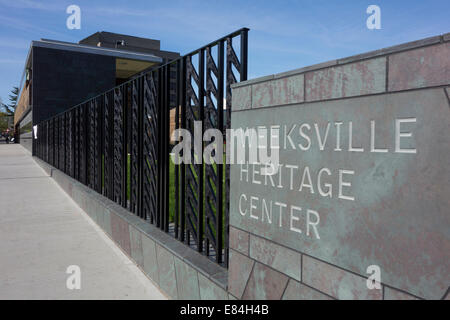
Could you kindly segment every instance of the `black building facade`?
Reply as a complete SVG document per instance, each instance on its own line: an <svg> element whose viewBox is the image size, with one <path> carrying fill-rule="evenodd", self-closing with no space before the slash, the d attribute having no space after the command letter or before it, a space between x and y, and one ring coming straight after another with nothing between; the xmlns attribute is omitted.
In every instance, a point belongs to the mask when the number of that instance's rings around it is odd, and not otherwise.
<svg viewBox="0 0 450 320"><path fill-rule="evenodd" d="M43 39L36 41L32 41L25 66L20 95L14 119L17 140L32 152L33 126L84 101L94 97L132 78L142 72L177 58L179 54L175 52L161 51L159 40L141 38L105 32L98 32L77 43L73 43Z"/></svg>

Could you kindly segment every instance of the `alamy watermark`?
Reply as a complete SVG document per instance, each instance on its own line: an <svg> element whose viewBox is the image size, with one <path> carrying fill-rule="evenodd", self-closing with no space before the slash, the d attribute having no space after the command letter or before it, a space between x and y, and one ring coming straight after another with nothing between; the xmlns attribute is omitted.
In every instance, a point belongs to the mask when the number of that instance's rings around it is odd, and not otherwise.
<svg viewBox="0 0 450 320"><path fill-rule="evenodd" d="M262 175L273 175L278 172L279 164L279 149L280 125L274 125L272 126L258 126L255 128L248 128L226 129L226 157L225 159L227 164L256 164L263 165L261 172ZM171 157L174 164L178 165L182 163L187 164L202 164L203 162L210 165L215 163L220 164L224 164L223 135L219 129L208 129L202 134L202 121L194 121L194 138L189 130L185 129L177 129L172 132L171 140L178 142L172 149ZM203 143L210 143L203 148Z"/></svg>
<svg viewBox="0 0 450 320"><path fill-rule="evenodd" d="M379 266L377 265L369 265L366 270L366 273L370 275L366 281L366 285L369 290L378 289L379 291L382 287L381 286L381 270Z"/></svg>
<svg viewBox="0 0 450 320"><path fill-rule="evenodd" d="M69 30L77 29L81 29L81 10L79 6L77 5L72 4L67 7L66 12L69 15L66 21L66 25Z"/></svg>
<svg viewBox="0 0 450 320"><path fill-rule="evenodd" d="M371 15L366 19L366 25L369 30L377 29L381 29L381 10L379 6L375 5L371 5L367 7L366 12L366 13Z"/></svg>
<svg viewBox="0 0 450 320"><path fill-rule="evenodd" d="M69 265L66 270L66 274L67 274L71 275L67 278L66 283L66 285L67 289L72 290L80 290L81 288L81 270L79 266L77 265Z"/></svg>

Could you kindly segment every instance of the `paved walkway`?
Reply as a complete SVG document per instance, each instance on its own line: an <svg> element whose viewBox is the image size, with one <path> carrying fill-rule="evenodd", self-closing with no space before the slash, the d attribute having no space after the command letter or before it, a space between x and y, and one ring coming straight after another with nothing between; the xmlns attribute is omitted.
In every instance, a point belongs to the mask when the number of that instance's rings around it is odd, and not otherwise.
<svg viewBox="0 0 450 320"><path fill-rule="evenodd" d="M0 144L0 299L166 299L163 295L141 271L114 244L105 234L35 162L24 148L16 144ZM69 275L66 271L69 265L78 265L81 270L81 290L67 290L66 282Z"/></svg>

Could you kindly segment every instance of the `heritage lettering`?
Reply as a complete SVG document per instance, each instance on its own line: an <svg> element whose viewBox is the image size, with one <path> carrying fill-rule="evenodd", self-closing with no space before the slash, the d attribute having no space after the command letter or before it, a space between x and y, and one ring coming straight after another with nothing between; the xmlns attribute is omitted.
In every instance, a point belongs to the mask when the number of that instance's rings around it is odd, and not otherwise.
<svg viewBox="0 0 450 320"><path fill-rule="evenodd" d="M263 174L271 171L264 161L249 161L238 165L240 182L248 183L269 188L275 191L269 195L274 195L281 189L289 191L289 195L294 195L289 203L266 196L248 193L241 193L238 202L238 210L240 215L249 219L255 223L261 223L268 224L315 239L319 239L320 214L318 210L301 205L301 199L316 198L326 198L338 201L357 201L352 189L352 184L357 173L354 169L347 167L333 168L333 162L326 166L320 166L310 161L300 162L308 157L299 156L297 161L292 157L292 163L278 163L278 170L271 174ZM295 150L300 153L316 151L320 152L327 151L336 152L367 153L376 153L382 155L387 153L416 154L414 130L417 118L394 118L392 122L379 124L373 119L363 124L352 121L340 121L316 123L306 122L278 126L280 130L280 149L290 151ZM386 126L391 126L390 130L386 130ZM362 130L367 130L362 134Z"/></svg>

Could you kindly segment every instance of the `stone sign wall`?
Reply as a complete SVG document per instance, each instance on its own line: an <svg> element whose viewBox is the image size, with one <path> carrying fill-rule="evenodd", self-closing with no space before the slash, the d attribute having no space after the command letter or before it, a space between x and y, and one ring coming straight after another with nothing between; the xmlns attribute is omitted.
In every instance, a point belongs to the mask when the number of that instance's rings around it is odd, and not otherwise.
<svg viewBox="0 0 450 320"><path fill-rule="evenodd" d="M450 275L450 33L361 55L237 84L233 88L232 128L277 130L279 137L279 171L272 175L263 175L259 164L235 164L231 166L230 239L230 260L228 290L236 299L439 299L448 297ZM368 278L381 280L379 290Z"/></svg>

